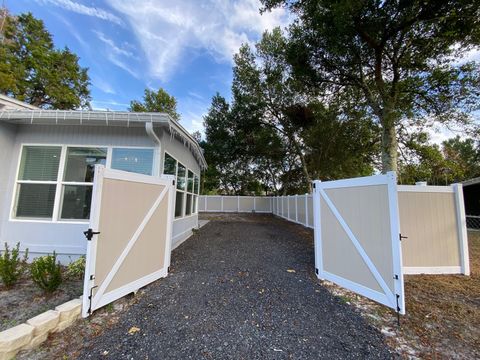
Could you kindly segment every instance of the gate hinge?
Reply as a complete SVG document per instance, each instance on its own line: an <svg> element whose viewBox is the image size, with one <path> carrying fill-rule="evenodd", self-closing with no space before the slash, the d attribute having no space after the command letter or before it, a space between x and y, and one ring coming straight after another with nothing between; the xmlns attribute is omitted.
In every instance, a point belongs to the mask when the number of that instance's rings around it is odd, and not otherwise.
<svg viewBox="0 0 480 360"><path fill-rule="evenodd" d="M95 235L100 234L100 232L94 232L90 227L88 230L83 232L87 240L90 241L92 240L94 234Z"/></svg>
<svg viewBox="0 0 480 360"><path fill-rule="evenodd" d="M316 184L314 182L313 184L313 188L315 189L316 188Z"/></svg>
<svg viewBox="0 0 480 360"><path fill-rule="evenodd" d="M399 278L399 277L396 273L394 276L395 281L396 280L400 279Z"/></svg>
<svg viewBox="0 0 480 360"><path fill-rule="evenodd" d="M397 308L396 306L397 314L397 323L400 328L401 323L400 322L400 312L401 310L399 304L399 300L400 296L399 294L395 294L396 296L396 302Z"/></svg>
<svg viewBox="0 0 480 360"><path fill-rule="evenodd" d="M172 181L173 186L175 186L175 180Z"/></svg>
<svg viewBox="0 0 480 360"><path fill-rule="evenodd" d="M92 286L94 287L90 288L90 293L88 297L89 303L89 307L87 311L89 315L90 314L92 313L92 305L93 293L93 289L97 288L99 286Z"/></svg>
<svg viewBox="0 0 480 360"><path fill-rule="evenodd" d="M406 236L402 236L401 232L400 234L399 232L399 240L402 241L402 239L408 239L408 237Z"/></svg>
<svg viewBox="0 0 480 360"><path fill-rule="evenodd" d="M315 272L318 276L319 272L318 268L315 268Z"/></svg>

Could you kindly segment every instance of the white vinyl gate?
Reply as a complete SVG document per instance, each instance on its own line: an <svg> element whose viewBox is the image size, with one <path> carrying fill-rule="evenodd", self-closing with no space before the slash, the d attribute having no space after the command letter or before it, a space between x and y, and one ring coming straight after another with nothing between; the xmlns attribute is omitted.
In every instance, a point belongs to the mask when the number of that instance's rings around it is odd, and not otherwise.
<svg viewBox="0 0 480 360"><path fill-rule="evenodd" d="M405 314L403 280L397 193L395 172L391 172L386 174L360 178L324 182L314 181L314 217L315 259L317 278L328 280L394 309L401 314Z"/></svg>
<svg viewBox="0 0 480 360"><path fill-rule="evenodd" d="M170 261L173 217L173 205L175 190L173 176L165 176L161 178L109 169L97 164L95 171L89 229L85 233L88 240L87 249L82 316L87 317L95 310L162 277L167 276Z"/></svg>

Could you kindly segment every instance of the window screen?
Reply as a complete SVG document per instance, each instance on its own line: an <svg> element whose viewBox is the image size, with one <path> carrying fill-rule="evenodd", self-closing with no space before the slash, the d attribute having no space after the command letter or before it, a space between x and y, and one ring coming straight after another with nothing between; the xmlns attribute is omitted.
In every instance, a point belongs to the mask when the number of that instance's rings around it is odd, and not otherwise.
<svg viewBox="0 0 480 360"><path fill-rule="evenodd" d="M35 218L42 219L47 218L52 218L56 189L56 184L45 184L19 183L17 192L18 191L16 207L16 218Z"/></svg>
<svg viewBox="0 0 480 360"><path fill-rule="evenodd" d="M44 181L57 181L61 150L61 147L33 146L25 146L23 149L19 172L19 180Z"/></svg>

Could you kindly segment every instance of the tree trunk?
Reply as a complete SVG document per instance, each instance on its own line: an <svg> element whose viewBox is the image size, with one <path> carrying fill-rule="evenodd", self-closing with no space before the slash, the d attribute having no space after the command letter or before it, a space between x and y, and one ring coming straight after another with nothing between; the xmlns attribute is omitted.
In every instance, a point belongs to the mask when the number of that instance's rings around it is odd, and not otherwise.
<svg viewBox="0 0 480 360"><path fill-rule="evenodd" d="M312 193L313 188L312 187L312 182L307 166L304 155L303 154L300 147L296 141L296 140L292 138L293 143L297 153L300 158L301 163L302 167L302 170L304 174L308 188L308 193Z"/></svg>
<svg viewBox="0 0 480 360"><path fill-rule="evenodd" d="M397 140L395 123L393 114L385 114L382 119L382 173L386 173L389 171L397 171L397 162L398 158L397 149L398 145Z"/></svg>

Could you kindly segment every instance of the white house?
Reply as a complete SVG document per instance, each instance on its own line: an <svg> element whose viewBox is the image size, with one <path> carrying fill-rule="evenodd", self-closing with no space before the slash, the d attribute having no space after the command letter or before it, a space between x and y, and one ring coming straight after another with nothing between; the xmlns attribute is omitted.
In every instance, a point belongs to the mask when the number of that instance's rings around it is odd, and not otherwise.
<svg viewBox="0 0 480 360"><path fill-rule="evenodd" d="M127 112L40 110L7 98L10 102L0 112L0 241L13 245L19 241L22 249L28 248L32 255L50 253L56 250L63 262L86 252L86 240L83 234L88 225L93 184L93 171L95 164L102 164L111 168L151 175L171 174L176 176L176 190L175 218L173 228L173 247L177 246L191 235L192 229L198 227L198 197L201 171L207 166L198 142L178 123L165 113L135 113ZM6 102L3 96L0 100L0 106ZM18 105L16 109L12 109L12 103Z"/></svg>

